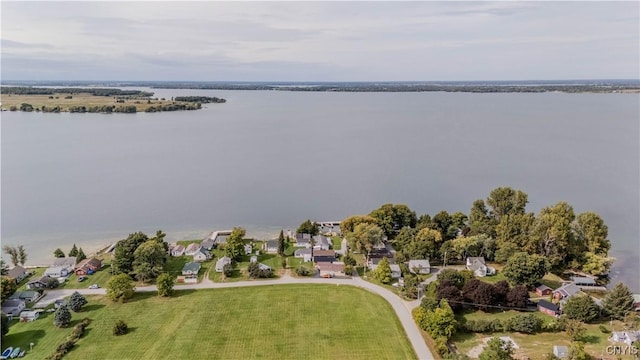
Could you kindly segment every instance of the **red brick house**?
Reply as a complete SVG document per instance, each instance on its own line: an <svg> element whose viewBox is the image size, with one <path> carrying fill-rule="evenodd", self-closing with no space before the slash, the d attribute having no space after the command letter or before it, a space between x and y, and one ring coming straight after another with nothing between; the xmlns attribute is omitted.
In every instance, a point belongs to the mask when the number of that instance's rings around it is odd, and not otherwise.
<svg viewBox="0 0 640 360"><path fill-rule="evenodd" d="M102 260L92 257L87 259L82 260L77 266L75 270L75 274L80 276L81 275L87 275L90 273L94 273L102 267Z"/></svg>
<svg viewBox="0 0 640 360"><path fill-rule="evenodd" d="M535 291L538 296L547 296L551 294L553 290L553 289L545 285L541 285L537 287L536 287Z"/></svg>
<svg viewBox="0 0 640 360"><path fill-rule="evenodd" d="M559 314L559 310L558 306L550 302L544 300L540 300L537 305L537 309L541 312L554 317L558 315Z"/></svg>

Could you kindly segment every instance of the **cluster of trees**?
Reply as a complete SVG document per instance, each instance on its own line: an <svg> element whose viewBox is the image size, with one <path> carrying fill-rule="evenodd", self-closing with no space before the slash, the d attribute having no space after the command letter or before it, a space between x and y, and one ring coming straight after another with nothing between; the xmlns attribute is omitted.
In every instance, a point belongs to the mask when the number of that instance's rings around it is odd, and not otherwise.
<svg viewBox="0 0 640 360"><path fill-rule="evenodd" d="M225 249L225 255L230 258L231 258L233 262L237 262L241 260L242 256L245 254L244 249L245 244L244 239L246 232L245 228L239 227L234 227L231 233L227 238Z"/></svg>
<svg viewBox="0 0 640 360"><path fill-rule="evenodd" d="M160 104L148 107L144 112L155 112L168 111L191 110L196 110L201 109L202 105L199 102L197 103L174 104L176 103L169 104Z"/></svg>
<svg viewBox="0 0 640 360"><path fill-rule="evenodd" d="M8 245L3 246L3 250L6 254L10 256L11 262L14 266L20 265L24 265L26 263L27 257L26 251L23 245L20 245L17 247L10 246Z"/></svg>
<svg viewBox="0 0 640 360"><path fill-rule="evenodd" d="M134 276L139 280L145 282L149 282L155 279L163 271L167 256L168 245L164 240L165 234L159 229L154 238L150 238L142 232L137 232L129 235L126 239L118 241L115 247L114 254L114 260L112 264L113 270L115 274L125 274Z"/></svg>
<svg viewBox="0 0 640 360"><path fill-rule="evenodd" d="M121 302L125 302L133 297L135 291L134 288L134 284L129 275L122 273L111 277L108 282L106 288L106 293L108 298L113 301Z"/></svg>
<svg viewBox="0 0 640 360"><path fill-rule="evenodd" d="M150 97L154 93L137 90L125 90L114 88L51 88L29 87L2 87L2 94L29 95L41 95L64 94L78 94L82 93L91 94L95 96L133 96Z"/></svg>
<svg viewBox="0 0 640 360"><path fill-rule="evenodd" d="M269 278L273 277L273 272L270 268L268 269L262 269L258 263L256 262L251 262L248 267L248 271L250 278Z"/></svg>
<svg viewBox="0 0 640 360"><path fill-rule="evenodd" d="M200 96L179 96L174 98L175 101L186 102L210 103L225 103L226 101L225 99L221 98L214 97Z"/></svg>
<svg viewBox="0 0 640 360"><path fill-rule="evenodd" d="M86 328L90 323L90 319L85 317L85 318L73 327L71 334L67 336L65 340L56 347L55 353L46 357L45 360L61 360L67 352L69 352L75 345L77 341L81 338L84 333ZM69 316L65 321L67 321L65 327L69 325L70 315L65 305L60 308L65 308L66 312Z"/></svg>
<svg viewBox="0 0 640 360"><path fill-rule="evenodd" d="M87 258L82 248L78 248L74 243L71 249L68 254L69 257L76 257L76 261L78 262L83 260ZM59 248L58 248L54 250L54 257L59 258L63 258L65 257L65 253Z"/></svg>
<svg viewBox="0 0 640 360"><path fill-rule="evenodd" d="M456 332L457 324L454 313L446 299L442 299L439 303L429 302L424 302L418 307L413 310L413 315L414 319L420 328L426 331L436 341L436 349L441 356L450 353L447 344L450 337Z"/></svg>
<svg viewBox="0 0 640 360"><path fill-rule="evenodd" d="M468 215L461 212L449 213L443 210L432 216L425 214L418 217L405 205L386 204L366 215L350 216L342 221L341 229L354 249L365 251L386 237L394 246L397 252L397 260L401 262L411 259L425 258L445 262L459 260L472 256L484 256L487 260L505 263L518 252L539 256L525 259L523 255L518 255L520 260L537 264L535 273L542 269L541 257L545 259L545 271L561 271L569 268L598 276L606 276L613 261L608 255L610 244L607 226L598 214L591 212L576 214L568 203L562 202L541 209L537 215L526 211L528 196L525 192L507 187L499 187L490 192L487 198L474 201ZM535 282L526 280L530 277L512 272L510 281L524 281L530 286Z"/></svg>
<svg viewBox="0 0 640 360"><path fill-rule="evenodd" d="M309 234L313 236L318 235L319 233L319 226L317 223L308 219L301 223L297 230L295 231L299 234Z"/></svg>

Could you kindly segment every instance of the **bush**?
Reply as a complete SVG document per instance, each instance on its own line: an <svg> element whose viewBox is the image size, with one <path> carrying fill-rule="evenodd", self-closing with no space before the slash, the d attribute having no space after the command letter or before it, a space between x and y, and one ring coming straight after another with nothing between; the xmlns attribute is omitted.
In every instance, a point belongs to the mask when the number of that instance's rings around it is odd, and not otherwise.
<svg viewBox="0 0 640 360"><path fill-rule="evenodd" d="M120 320L114 325L113 330L113 334L116 336L124 335L128 333L128 326L124 321Z"/></svg>
<svg viewBox="0 0 640 360"><path fill-rule="evenodd" d="M610 333L610 331L603 325L599 325L599 327L598 327L601 332L605 334Z"/></svg>
<svg viewBox="0 0 640 360"><path fill-rule="evenodd" d="M225 277L229 277L233 276L234 269L232 264L225 264L223 267L223 272Z"/></svg>
<svg viewBox="0 0 640 360"><path fill-rule="evenodd" d="M305 267L301 266L296 269L296 274L299 276L308 276L310 273L309 269L308 269Z"/></svg>
<svg viewBox="0 0 640 360"><path fill-rule="evenodd" d="M538 331L542 328L542 320L533 314L529 313L530 314L520 314L515 316L508 321L508 325L509 329L505 327L505 331L509 330L524 333L530 334L534 333Z"/></svg>
<svg viewBox="0 0 640 360"><path fill-rule="evenodd" d="M450 353L447 343L447 338L443 336L442 336L435 338L435 348L439 355L443 356Z"/></svg>
<svg viewBox="0 0 640 360"><path fill-rule="evenodd" d="M58 345L57 349L56 347L56 352L59 353L64 354L73 348L74 344L74 341L71 341L67 340Z"/></svg>

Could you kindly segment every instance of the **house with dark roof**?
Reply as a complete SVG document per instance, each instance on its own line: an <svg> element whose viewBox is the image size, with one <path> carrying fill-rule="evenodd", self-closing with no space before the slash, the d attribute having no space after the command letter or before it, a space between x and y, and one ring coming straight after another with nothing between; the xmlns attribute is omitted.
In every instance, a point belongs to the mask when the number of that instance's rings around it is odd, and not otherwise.
<svg viewBox="0 0 640 360"><path fill-rule="evenodd" d="M335 251L333 250L314 250L313 253L312 259L314 263L327 262L334 262L336 259Z"/></svg>
<svg viewBox="0 0 640 360"><path fill-rule="evenodd" d="M201 268L201 264L197 262L189 262L184 265L182 269L182 275L186 278L197 278L199 272Z"/></svg>
<svg viewBox="0 0 640 360"><path fill-rule="evenodd" d="M573 296L580 292L580 289L576 284L572 283L567 283L553 291L553 295L556 300L565 300L572 296Z"/></svg>
<svg viewBox="0 0 640 360"><path fill-rule="evenodd" d="M545 285L540 285L536 287L535 291L538 296L547 296L551 294L553 290L553 289Z"/></svg>
<svg viewBox="0 0 640 360"><path fill-rule="evenodd" d="M102 266L102 261L97 258L93 257L86 259L82 260L78 265L75 270L75 275L85 275L92 274L99 270Z"/></svg>
<svg viewBox="0 0 640 360"><path fill-rule="evenodd" d="M8 298L10 299L15 300L23 300L27 302L32 302L36 301L41 297L44 295L37 291L18 291Z"/></svg>
<svg viewBox="0 0 640 360"><path fill-rule="evenodd" d="M545 300L540 300L537 304L537 310L548 315L556 317L559 313L559 307L555 304L552 303Z"/></svg>
<svg viewBox="0 0 640 360"><path fill-rule="evenodd" d="M300 233L296 233L295 236L296 241L294 246L299 247L310 248L311 246L311 236L310 234Z"/></svg>
<svg viewBox="0 0 640 360"><path fill-rule="evenodd" d="M211 259L212 257L211 253L203 247L200 247L197 252L193 255L193 260L196 261L205 261Z"/></svg>
<svg viewBox="0 0 640 360"><path fill-rule="evenodd" d="M25 268L19 265L16 265L8 271L7 276L10 278L14 279L15 282L18 283L28 276L28 274Z"/></svg>
<svg viewBox="0 0 640 360"><path fill-rule="evenodd" d="M204 240L203 240L201 244L202 247L208 251L211 251L214 247L215 243L213 239L208 238Z"/></svg>
<svg viewBox="0 0 640 360"><path fill-rule="evenodd" d="M22 310L26 307L26 303L24 300L18 299L9 299L2 302L1 307L1 311L6 314L10 316L15 316L19 315Z"/></svg>
<svg viewBox="0 0 640 360"><path fill-rule="evenodd" d="M267 253L273 253L271 254L278 253L278 241L277 239L275 240L269 240L264 243L263 248Z"/></svg>
<svg viewBox="0 0 640 360"><path fill-rule="evenodd" d="M28 282L26 285L27 289L45 289L47 288L50 281L56 281L56 280L46 275Z"/></svg>

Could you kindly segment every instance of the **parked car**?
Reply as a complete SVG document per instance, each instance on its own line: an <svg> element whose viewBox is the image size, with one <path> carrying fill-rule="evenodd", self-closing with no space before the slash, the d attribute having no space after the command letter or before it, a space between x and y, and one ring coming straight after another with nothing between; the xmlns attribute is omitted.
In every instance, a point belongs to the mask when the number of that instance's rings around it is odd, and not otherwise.
<svg viewBox="0 0 640 360"><path fill-rule="evenodd" d="M89 289L98 289L99 287L99 285L97 284L93 284L89 286Z"/></svg>
<svg viewBox="0 0 640 360"><path fill-rule="evenodd" d="M78 282L81 282L87 279L86 278L85 276L82 276L78 277Z"/></svg>

